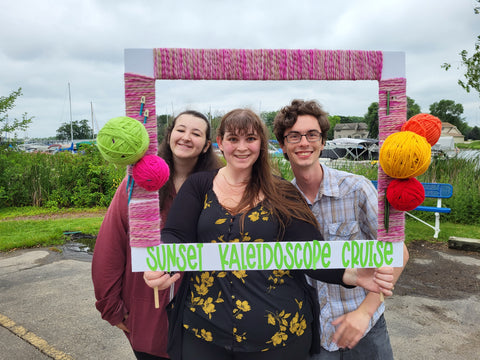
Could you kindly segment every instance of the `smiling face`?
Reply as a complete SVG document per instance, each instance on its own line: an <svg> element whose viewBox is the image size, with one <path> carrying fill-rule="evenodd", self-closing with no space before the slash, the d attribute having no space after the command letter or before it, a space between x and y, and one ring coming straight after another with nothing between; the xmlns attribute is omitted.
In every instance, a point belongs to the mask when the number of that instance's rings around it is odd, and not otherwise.
<svg viewBox="0 0 480 360"><path fill-rule="evenodd" d="M173 157L179 159L186 159L197 158L200 154L208 149L209 143L206 136L207 126L206 122L202 119L189 114L183 114L176 119L175 125L171 132L169 144L173 154Z"/></svg>
<svg viewBox="0 0 480 360"><path fill-rule="evenodd" d="M283 151L287 154L292 166L306 168L314 165L318 165L320 154L324 147L324 145L321 140L309 142L305 136L302 136L300 142L296 143L290 143L284 138L284 143L281 147ZM284 136L285 136L292 132L297 132L301 134L306 134L310 131L315 130L321 133L322 132L318 121L313 115L299 115L295 124L284 132Z"/></svg>
<svg viewBox="0 0 480 360"><path fill-rule="evenodd" d="M217 142L219 147L223 153L228 166L237 171L250 170L259 157L261 148L261 140L257 133L252 128L248 131L242 132L232 132L226 131L223 137L217 137Z"/></svg>

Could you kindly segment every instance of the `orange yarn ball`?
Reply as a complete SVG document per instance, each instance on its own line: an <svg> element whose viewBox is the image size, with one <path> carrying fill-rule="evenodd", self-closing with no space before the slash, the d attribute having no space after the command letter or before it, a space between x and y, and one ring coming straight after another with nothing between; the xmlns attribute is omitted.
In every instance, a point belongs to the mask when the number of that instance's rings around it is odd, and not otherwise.
<svg viewBox="0 0 480 360"><path fill-rule="evenodd" d="M385 140L380 150L379 159L380 164L384 172L389 176L393 178L403 179L416 177L424 173L430 165L431 155L431 147L425 138L411 131L401 131L390 135Z"/></svg>
<svg viewBox="0 0 480 360"><path fill-rule="evenodd" d="M417 134L426 138L428 143L432 146L436 144L440 137L442 128L442 123L440 119L430 114L421 113L412 117L402 126L401 131L411 131L417 133Z"/></svg>

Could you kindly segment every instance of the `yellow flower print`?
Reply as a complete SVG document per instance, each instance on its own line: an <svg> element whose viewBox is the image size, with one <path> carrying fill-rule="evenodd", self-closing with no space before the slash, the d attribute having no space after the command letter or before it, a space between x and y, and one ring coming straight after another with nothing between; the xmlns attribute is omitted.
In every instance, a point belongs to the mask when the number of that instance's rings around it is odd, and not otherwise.
<svg viewBox="0 0 480 360"><path fill-rule="evenodd" d="M235 276L243 282L241 283L245 283L244 277L245 278L249 275L247 275L245 270L234 270L236 271L232 271L233 275Z"/></svg>
<svg viewBox="0 0 480 360"><path fill-rule="evenodd" d="M213 298L209 297L205 301L202 307L203 312L210 317L208 318L211 319L212 313L216 311L216 310L215 306L213 302Z"/></svg>
<svg viewBox="0 0 480 360"><path fill-rule="evenodd" d="M206 193L204 201L204 209L206 209L210 207L212 202L213 201L208 201L208 197Z"/></svg>
<svg viewBox="0 0 480 360"><path fill-rule="evenodd" d="M213 341L213 337L211 332L204 330L206 329L201 329L201 336L205 341L209 342Z"/></svg>
<svg viewBox="0 0 480 360"><path fill-rule="evenodd" d="M248 232L244 234L242 234L242 242L249 242L251 241L251 237L250 237Z"/></svg>
<svg viewBox="0 0 480 360"><path fill-rule="evenodd" d="M288 335L283 332L277 332L271 337L271 341L268 342L270 342L275 346L277 346L281 344L288 339Z"/></svg>
<svg viewBox="0 0 480 360"><path fill-rule="evenodd" d="M248 214L248 219L249 217L250 221L255 222L260 218L260 215L258 211L253 211L249 216Z"/></svg>
<svg viewBox="0 0 480 360"><path fill-rule="evenodd" d="M204 329L201 329L199 334L199 330L195 328L192 328L192 330L197 338L202 338L206 341L210 342L214 340L213 339L212 333Z"/></svg>
<svg viewBox="0 0 480 360"><path fill-rule="evenodd" d="M265 210L264 211L262 206L260 213L263 221L268 221L269 217L269 212Z"/></svg>
<svg viewBox="0 0 480 360"><path fill-rule="evenodd" d="M306 322L303 316L303 314L300 318L298 313L297 312L290 322L289 327L290 332L298 336L304 335L303 334L306 328Z"/></svg>
<svg viewBox="0 0 480 360"><path fill-rule="evenodd" d="M303 305L303 301L298 301L296 298L295 301L297 304L300 310L301 308L302 310Z"/></svg>
<svg viewBox="0 0 480 360"><path fill-rule="evenodd" d="M245 301L237 300L236 303L237 308L244 312L247 312L251 310L251 308L248 302L249 301L243 300Z"/></svg>
<svg viewBox="0 0 480 360"><path fill-rule="evenodd" d="M225 223L227 219L225 218L220 218L222 219L217 219L215 222L216 225L219 225Z"/></svg>
<svg viewBox="0 0 480 360"><path fill-rule="evenodd" d="M239 320L243 319L243 317L244 313L250 311L251 309L250 305L249 305L248 301L244 300L246 301L237 300L235 304L236 304L237 308L233 309L233 314L235 318Z"/></svg>
<svg viewBox="0 0 480 360"><path fill-rule="evenodd" d="M237 333L237 328L233 328L233 334L235 338L235 340L239 343L245 340L246 340L246 332L245 332L242 334Z"/></svg>

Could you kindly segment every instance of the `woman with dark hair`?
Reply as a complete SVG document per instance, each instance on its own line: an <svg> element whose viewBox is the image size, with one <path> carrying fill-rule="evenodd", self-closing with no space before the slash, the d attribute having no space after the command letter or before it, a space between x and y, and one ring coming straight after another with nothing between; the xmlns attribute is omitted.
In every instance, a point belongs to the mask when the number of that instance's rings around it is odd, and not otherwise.
<svg viewBox="0 0 480 360"><path fill-rule="evenodd" d="M168 323L165 308L170 299L168 290L159 291L160 308L154 308L154 298L152 290L144 284L142 273L133 273L131 266L131 252L129 242L128 196L126 189L128 180L124 179L118 189L110 205L99 232L96 243L92 263L92 276L96 299L96 307L101 312L102 318L125 332L137 359L168 359L166 348ZM168 128L158 153L167 163L170 169L170 177L167 183L160 191L160 199L161 217L165 220L173 200L186 178L196 171L216 169L222 164L211 148L210 125L205 115L195 111L186 111L179 114Z"/></svg>
<svg viewBox="0 0 480 360"><path fill-rule="evenodd" d="M391 268L374 274L373 269L364 270L348 269L305 271L276 270L270 271L206 271L185 273L181 288L169 308L171 319L169 331L169 354L174 360L219 359L307 359L309 352L320 351L317 327L318 305L314 291L306 282L304 273L325 281L348 285L366 286L371 290L391 295ZM272 175L269 162L267 130L263 122L252 110L237 109L225 114L217 131L217 143L226 160L226 166L218 170L195 173L187 180L173 203L161 238L165 243L309 241L322 239L317 229L317 222L302 196L291 183ZM179 278L179 274L170 275L162 272L144 272L145 281L149 286L164 289Z"/></svg>

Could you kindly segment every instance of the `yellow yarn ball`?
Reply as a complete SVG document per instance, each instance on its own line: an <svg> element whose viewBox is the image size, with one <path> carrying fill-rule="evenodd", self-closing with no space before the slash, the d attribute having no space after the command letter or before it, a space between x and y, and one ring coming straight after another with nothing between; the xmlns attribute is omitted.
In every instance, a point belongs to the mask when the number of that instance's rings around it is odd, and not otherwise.
<svg viewBox="0 0 480 360"><path fill-rule="evenodd" d="M410 131L403 131L394 133L387 137L380 150L379 157L380 164L384 172L390 177L400 179L404 179L416 177L424 173L430 165L431 157L431 146L424 137Z"/></svg>

